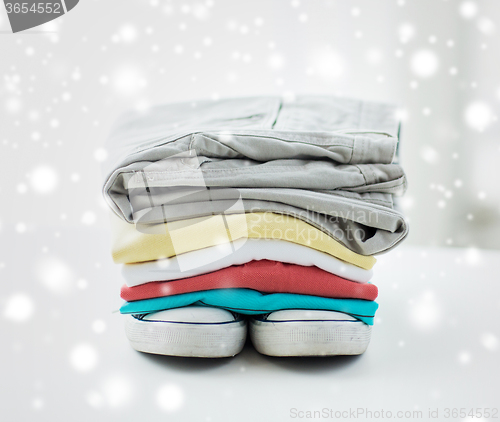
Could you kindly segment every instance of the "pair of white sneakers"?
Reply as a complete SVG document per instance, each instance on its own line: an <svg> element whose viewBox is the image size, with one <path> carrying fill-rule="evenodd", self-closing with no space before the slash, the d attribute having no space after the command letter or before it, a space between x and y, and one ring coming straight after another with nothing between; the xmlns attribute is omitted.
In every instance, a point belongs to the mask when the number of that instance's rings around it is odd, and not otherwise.
<svg viewBox="0 0 500 422"><path fill-rule="evenodd" d="M252 343L259 353L271 356L312 356L357 355L364 353L368 346L371 336L371 326L344 313L318 310L286 310L276 311L269 314L247 317L223 309L199 306L190 306L141 315L126 315L125 327L126 333L132 347L141 352L173 356L216 358L235 356L243 349L247 335L247 326Z"/></svg>

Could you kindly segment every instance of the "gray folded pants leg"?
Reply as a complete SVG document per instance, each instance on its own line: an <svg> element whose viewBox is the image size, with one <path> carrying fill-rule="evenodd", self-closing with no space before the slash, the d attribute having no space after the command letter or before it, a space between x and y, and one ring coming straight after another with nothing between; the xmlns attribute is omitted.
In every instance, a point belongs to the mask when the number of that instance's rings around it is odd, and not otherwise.
<svg viewBox="0 0 500 422"><path fill-rule="evenodd" d="M136 215L140 211L142 225L161 222L160 216L173 220L224 212L234 202L234 188L242 200L243 211L269 211L291 215L305 220L331 235L353 251L367 256L389 250L407 236L408 228L402 215L393 209L392 196L405 193L406 177L401 167L393 162L398 141L398 123L393 106L332 97L303 96L289 103L274 97L243 98L175 104L153 107L148 113L127 113L116 125L109 138L104 196L115 213L129 223L137 223ZM178 187L195 189L187 196L178 192ZM355 230L361 234L352 238L347 232Z"/></svg>

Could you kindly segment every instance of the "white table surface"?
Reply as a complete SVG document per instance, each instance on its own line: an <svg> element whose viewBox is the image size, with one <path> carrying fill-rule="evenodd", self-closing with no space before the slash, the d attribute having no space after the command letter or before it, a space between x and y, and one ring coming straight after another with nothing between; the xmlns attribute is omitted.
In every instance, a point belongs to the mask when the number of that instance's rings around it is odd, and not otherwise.
<svg viewBox="0 0 500 422"><path fill-rule="evenodd" d="M379 288L379 307L369 350L360 357L303 358L273 358L260 355L248 344L238 357L218 360L203 360L146 355L132 350L125 336L120 314L111 312L119 307L120 271L110 258L108 232L99 230L36 230L20 235L6 226L2 233L0 268L2 291L0 298L2 343L1 362L0 420L5 421L205 421L286 421L311 419L292 417L295 411L366 409L370 411L391 411L395 421L397 411L422 410L421 420L463 420L459 418L444 418L446 408L500 408L500 251L404 247L378 258L373 281ZM16 294L31 300L33 312L27 306L22 313L23 321L16 321L9 307ZM372 418L361 415L357 420L385 420L374 413ZM429 409L440 411L438 419L429 417Z"/></svg>

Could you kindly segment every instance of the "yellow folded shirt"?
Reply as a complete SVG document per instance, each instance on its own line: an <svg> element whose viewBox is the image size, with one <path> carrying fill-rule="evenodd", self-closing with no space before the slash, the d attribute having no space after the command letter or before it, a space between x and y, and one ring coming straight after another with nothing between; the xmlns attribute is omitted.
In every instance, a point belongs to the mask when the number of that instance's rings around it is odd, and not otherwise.
<svg viewBox="0 0 500 422"><path fill-rule="evenodd" d="M279 239L288 241L312 248L329 254L344 261L365 269L371 269L377 260L372 256L363 256L352 251L324 232L301 220L288 215L267 212L209 216L159 224L152 226L137 226L126 222L112 213L112 230L113 234L112 247L113 260L117 263L134 263L155 260L170 257L191 251L226 243L242 238L265 239Z"/></svg>

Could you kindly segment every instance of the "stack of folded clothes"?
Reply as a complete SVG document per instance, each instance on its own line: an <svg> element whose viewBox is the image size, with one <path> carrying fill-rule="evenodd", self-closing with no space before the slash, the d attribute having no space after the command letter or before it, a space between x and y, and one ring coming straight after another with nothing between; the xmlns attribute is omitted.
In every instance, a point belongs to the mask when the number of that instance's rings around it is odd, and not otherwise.
<svg viewBox="0 0 500 422"><path fill-rule="evenodd" d="M113 259L123 265L122 313L126 315L126 332L133 348L144 352L182 356L217 357L232 356L242 351L248 328L253 345L261 353L274 356L307 356L362 354L368 346L376 308L377 287L370 283L375 254L394 248L409 231L402 215L394 209L393 196L403 193L407 185L403 169L395 161L399 127L394 106L325 96L302 96L288 102L276 97L239 98L165 105L127 114L116 125L108 141L108 167L103 193L112 211Z"/></svg>

